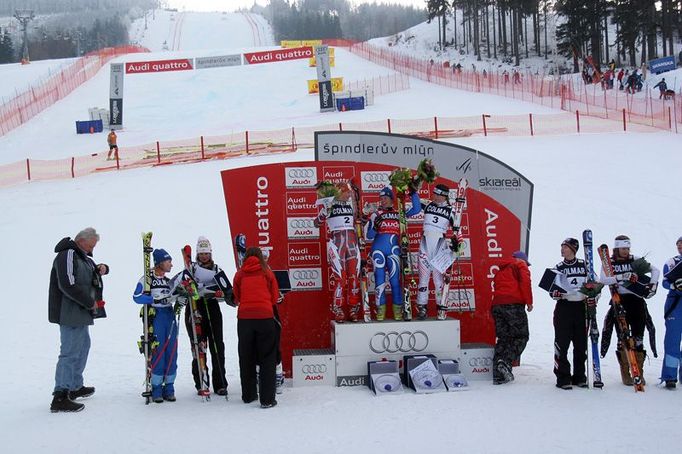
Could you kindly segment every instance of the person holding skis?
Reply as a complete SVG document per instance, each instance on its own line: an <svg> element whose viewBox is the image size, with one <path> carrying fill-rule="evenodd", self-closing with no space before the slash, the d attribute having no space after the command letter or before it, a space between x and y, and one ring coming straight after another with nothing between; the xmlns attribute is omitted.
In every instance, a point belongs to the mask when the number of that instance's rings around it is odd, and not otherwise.
<svg viewBox="0 0 682 454"><path fill-rule="evenodd" d="M494 320L497 339L494 352L493 363L493 384L499 385L513 381L512 364L519 359L524 350L529 338L528 319L524 309L530 312L533 308L531 281L528 258L525 252L517 251L512 254L512 259L503 260L499 265L499 269L495 275L493 283L494 289L491 312Z"/></svg>
<svg viewBox="0 0 682 454"><path fill-rule="evenodd" d="M377 321L385 320L386 313L386 299L385 292L387 284L390 283L391 288L394 320L403 320L403 290L401 286L401 266L399 237L401 232L400 223L400 213L393 208L394 198L393 190L387 186L380 191L379 206L371 215L367 223L365 236L368 240L373 241L370 253L374 268L375 280L375 300L377 309L376 316ZM405 217L411 217L417 215L421 210L421 203L417 192L411 189L410 192L412 207L405 213Z"/></svg>
<svg viewBox="0 0 682 454"><path fill-rule="evenodd" d="M437 303L441 303L441 298L444 287L444 272L437 270L432 264L433 260L446 254L450 263L455 260L455 255L462 243L462 237L456 224L454 208L447 202L450 188L443 184L437 184L433 190L432 199L424 209L423 233L420 244L418 264L419 274L419 279L417 299L417 316L419 320L425 320L427 316L427 306L429 293L428 288L432 274ZM443 320L446 314L446 308L438 306L438 319ZM453 230L452 238L445 238L449 229Z"/></svg>
<svg viewBox="0 0 682 454"><path fill-rule="evenodd" d="M348 181L336 185L338 193L331 201L330 206L325 206L325 199L317 199L318 215L314 222L317 227L326 223L328 234L327 253L328 261L335 278L335 283L332 302L332 310L336 322L341 323L347 320L357 322L360 313L361 303L359 283L360 265L360 251L355 226L355 211L350 199L352 193Z"/></svg>
<svg viewBox="0 0 682 454"><path fill-rule="evenodd" d="M588 387L586 373L587 350L586 321L586 295L578 291L587 280L588 274L585 262L575 257L579 247L579 241L574 238L567 238L561 244L561 255L563 259L552 269L565 276L568 288L566 294L556 289L549 294L556 302L553 320L555 333L554 340L554 373L557 379L556 387L569 391L574 385L583 388ZM573 343L573 374L571 374L571 365L567 358L569 347ZM596 300L592 299L587 304L596 304Z"/></svg>
<svg viewBox="0 0 682 454"><path fill-rule="evenodd" d="M91 343L89 333L89 325L93 325L93 317L97 308L103 308L105 303L102 299L102 276L109 273L107 264L95 264L91 257L94 249L101 238L94 228L86 228L79 232L73 240L68 237L62 239L55 247L56 257L53 262L49 283L48 322L58 324L60 329L60 353L56 368L53 398L50 408L51 412L77 412L84 409L84 405L73 401L78 398L88 397L94 394L95 387L84 386L83 373L86 365Z"/></svg>
<svg viewBox="0 0 682 454"><path fill-rule="evenodd" d="M242 399L244 403L250 403L258 399L260 389L260 401L262 409L276 406L276 366L278 345L277 341L278 333L273 308L279 297L279 290L276 278L264 259L261 249L257 247L249 247L246 251L244 263L234 277L234 295L239 303L237 315L238 346ZM260 367L257 379L256 365Z"/></svg>
<svg viewBox="0 0 682 454"><path fill-rule="evenodd" d="M191 274L196 282L200 298L196 303L201 321L201 333L198 337L200 342L207 343L211 356L212 368L211 375L214 391L217 395L226 396L228 383L225 374L225 348L223 338L223 319L218 299L223 297L222 292L217 288L214 278L216 274L221 272L220 267L213 262L211 242L205 237L201 236L197 239L196 252L196 262L191 263ZM191 318L191 307L187 305L185 311L185 323L192 349L194 345L192 335L193 326ZM193 358L191 367L196 390L201 390L201 380L199 372L197 358Z"/></svg>
<svg viewBox="0 0 682 454"><path fill-rule="evenodd" d="M171 279L166 276L172 269L172 257L163 249L155 249L153 253L154 267L151 272L152 276L150 294L143 292L145 277L143 276L137 284L133 296L134 303L151 305L154 310L152 320L153 333L159 344L152 349L152 356L151 387L152 399L155 403L172 402L176 401L174 388L177 366L177 342L178 324L174 316L188 300L175 294L181 278L182 272Z"/></svg>
<svg viewBox="0 0 682 454"><path fill-rule="evenodd" d="M107 137L107 141L109 148L108 154L107 156L107 160L112 160L111 156L113 152L115 152L114 159L118 155L117 136L114 129L111 129L110 132Z"/></svg>
<svg viewBox="0 0 682 454"><path fill-rule="evenodd" d="M645 298L652 298L656 293L659 270L644 260L630 254L631 241L627 235L620 235L615 238L611 260L614 276L610 277L605 276L603 265L599 281L605 285L615 285L626 313L626 320L635 342L635 354L642 379L642 383L645 384L643 367L646 354L643 341L647 318L647 310L646 303L642 297L628 288L629 285L634 284L645 277L637 274L637 267L643 265L650 270L650 280L646 287L647 291ZM623 384L632 386L633 382L625 349L626 347L619 342L616 353L619 364ZM613 302L606 316L608 320L613 312ZM618 332L618 324L615 328Z"/></svg>
<svg viewBox="0 0 682 454"><path fill-rule="evenodd" d="M675 389L678 379L682 377L681 359L682 321L682 278L676 278L671 282L666 275L674 268L681 265L682 261L682 237L679 237L676 244L678 255L668 260L663 267L663 271L664 277L662 283L663 287L668 290L664 308L664 315L666 328L664 342L664 348L665 352L661 375L661 381L664 382L667 389Z"/></svg>

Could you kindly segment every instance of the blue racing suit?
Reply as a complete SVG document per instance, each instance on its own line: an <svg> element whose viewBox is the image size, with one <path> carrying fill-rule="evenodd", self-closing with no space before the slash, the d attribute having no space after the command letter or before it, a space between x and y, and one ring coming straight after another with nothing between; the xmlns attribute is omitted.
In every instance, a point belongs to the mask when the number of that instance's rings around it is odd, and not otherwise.
<svg viewBox="0 0 682 454"><path fill-rule="evenodd" d="M682 291L676 290L671 283L664 276L663 283L663 287L669 291L664 306L665 319L664 356L661 377L661 381L673 381L682 380L682 374L680 368L682 332ZM667 274L674 266L682 262L682 254L668 260L663 268L663 275Z"/></svg>
<svg viewBox="0 0 682 454"><path fill-rule="evenodd" d="M386 301L385 294L388 272L388 281L391 287L393 306L402 306L404 302L403 297L403 291L400 281L401 270L400 263L400 215L394 208L380 208L371 215L367 227L366 236L369 241L373 240L371 251L371 257L374 269L375 281L375 300L377 306L385 305ZM411 193L412 207L404 213L406 217L413 217L421 212L421 203L417 193Z"/></svg>

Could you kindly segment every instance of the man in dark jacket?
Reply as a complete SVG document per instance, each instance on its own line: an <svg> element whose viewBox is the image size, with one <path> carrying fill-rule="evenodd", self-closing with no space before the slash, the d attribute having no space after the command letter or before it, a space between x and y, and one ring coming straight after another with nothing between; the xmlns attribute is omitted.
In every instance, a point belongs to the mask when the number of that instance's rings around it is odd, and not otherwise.
<svg viewBox="0 0 682 454"><path fill-rule="evenodd" d="M493 384L503 384L513 381L512 364L519 359L529 339L528 320L524 310L532 311L533 305L531 286L531 280L527 255L521 251L517 251L512 254L513 259L503 261L500 265L494 279L494 291L492 303L492 315L494 319L497 339L493 361Z"/></svg>
<svg viewBox="0 0 682 454"><path fill-rule="evenodd" d="M55 384L50 411L55 412L75 412L83 409L84 405L73 401L78 398L92 396L96 388L83 385L83 373L87 360L90 344L88 326L93 324L93 317L96 310L103 308L101 276L108 273L109 269L105 264L96 264L91 258L94 248L99 240L99 236L94 228L86 228L77 234L74 240L68 237L62 239L55 247L56 257L53 263L50 279L48 310L49 322L59 324L61 345L55 376Z"/></svg>

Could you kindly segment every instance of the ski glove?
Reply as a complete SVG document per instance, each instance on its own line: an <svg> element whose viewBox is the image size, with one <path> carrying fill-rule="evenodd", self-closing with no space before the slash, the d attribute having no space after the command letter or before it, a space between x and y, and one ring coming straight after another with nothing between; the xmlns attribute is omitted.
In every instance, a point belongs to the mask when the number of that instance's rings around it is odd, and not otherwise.
<svg viewBox="0 0 682 454"><path fill-rule="evenodd" d="M644 297L647 299L651 298L656 294L658 283L652 283L654 284L649 284L647 287L648 292L646 296Z"/></svg>
<svg viewBox="0 0 682 454"><path fill-rule="evenodd" d="M555 290L550 293L550 294L552 298L553 299L558 301L559 300L563 299L564 295L564 293L563 293L558 290Z"/></svg>
<svg viewBox="0 0 682 454"><path fill-rule="evenodd" d="M678 278L678 279L674 281L673 285L676 290L678 291L682 291L682 278Z"/></svg>

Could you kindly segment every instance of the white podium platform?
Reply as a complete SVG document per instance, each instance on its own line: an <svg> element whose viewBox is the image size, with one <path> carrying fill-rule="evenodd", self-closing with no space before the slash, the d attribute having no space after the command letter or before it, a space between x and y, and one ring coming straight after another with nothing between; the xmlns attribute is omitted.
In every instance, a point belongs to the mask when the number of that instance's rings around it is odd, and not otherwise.
<svg viewBox="0 0 682 454"><path fill-rule="evenodd" d="M341 323L331 322L332 348L335 354L336 368L336 386L352 386L367 385L367 362L385 359L399 361L401 370L403 357L407 355L432 354L441 359L459 359L461 355L460 332L460 321L455 319L439 320L431 320L406 322L388 320L380 322L360 323Z"/></svg>

